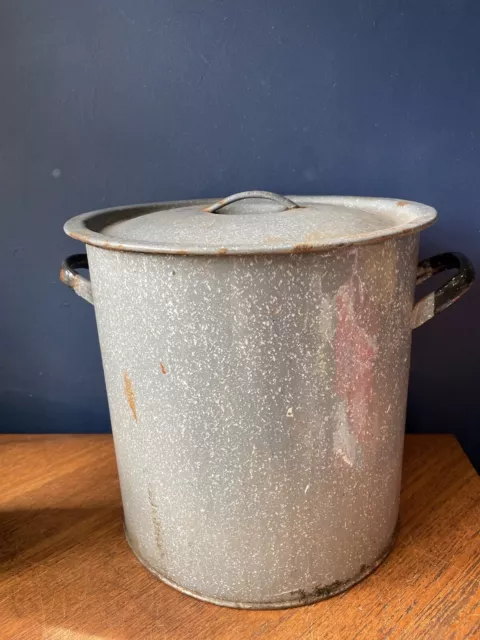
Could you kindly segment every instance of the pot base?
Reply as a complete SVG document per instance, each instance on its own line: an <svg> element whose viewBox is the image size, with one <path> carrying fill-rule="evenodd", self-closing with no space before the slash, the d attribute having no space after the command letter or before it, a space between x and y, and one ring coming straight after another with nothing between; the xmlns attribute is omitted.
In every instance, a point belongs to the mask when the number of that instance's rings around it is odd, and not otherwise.
<svg viewBox="0 0 480 640"><path fill-rule="evenodd" d="M316 588L310 592L299 589L291 592L291 598L287 600L267 602L237 602L209 597L188 589L176 583L155 570L144 560L134 547L125 527L125 536L128 544L137 559L149 572L169 586L187 595L202 601L217 605L231 608L255 610L281 609L297 607L313 604L339 594L347 590L375 571L378 566L386 559L393 547L396 539L397 528L385 549L375 561L367 566L362 566L360 572L350 579L342 582L338 581L331 584Z"/></svg>

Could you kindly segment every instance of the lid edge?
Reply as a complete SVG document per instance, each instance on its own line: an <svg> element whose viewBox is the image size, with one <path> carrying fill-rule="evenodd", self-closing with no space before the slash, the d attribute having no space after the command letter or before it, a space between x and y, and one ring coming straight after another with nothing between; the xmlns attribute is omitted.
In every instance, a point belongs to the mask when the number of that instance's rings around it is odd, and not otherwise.
<svg viewBox="0 0 480 640"><path fill-rule="evenodd" d="M85 213L69 219L64 226L64 230L67 235L86 244L109 250L152 254L193 255L247 255L325 252L347 246L351 247L379 242L392 238L417 233L432 225L437 217L437 212L433 207L416 202L389 198L342 196L286 196L302 204L317 203L320 197L322 204L340 205L352 208L361 208L379 202L389 209L399 206L412 206L416 211L417 217L408 222L383 229L350 236L341 236L315 242L288 244L269 245L262 248L238 245L226 247L217 247L197 245L185 246L151 243L144 241L128 240L95 231L87 224L97 220L106 219L124 213L126 219L142 213L144 214L162 209L178 208L193 205L206 206L216 202L216 198L175 201L167 201L109 208Z"/></svg>

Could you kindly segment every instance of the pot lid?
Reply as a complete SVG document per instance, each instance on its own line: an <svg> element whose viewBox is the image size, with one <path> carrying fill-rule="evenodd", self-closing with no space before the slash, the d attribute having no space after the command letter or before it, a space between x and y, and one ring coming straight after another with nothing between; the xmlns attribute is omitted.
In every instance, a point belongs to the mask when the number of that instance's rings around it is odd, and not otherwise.
<svg viewBox="0 0 480 640"><path fill-rule="evenodd" d="M436 218L436 209L414 202L382 198L327 196L297 196L285 197L264 191L250 191L236 194L219 201L202 200L167 202L95 211L73 218L66 223L65 230L67 234L88 244L116 250L155 253L220 255L227 254L286 253L329 250L336 247L379 241L392 236L417 232L431 224Z"/></svg>

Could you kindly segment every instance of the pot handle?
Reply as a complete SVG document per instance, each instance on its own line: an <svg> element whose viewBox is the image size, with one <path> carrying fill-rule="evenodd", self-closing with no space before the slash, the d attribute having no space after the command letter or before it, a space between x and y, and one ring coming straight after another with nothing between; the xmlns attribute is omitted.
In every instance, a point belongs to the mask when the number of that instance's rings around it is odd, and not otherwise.
<svg viewBox="0 0 480 640"><path fill-rule="evenodd" d="M237 193L218 201L204 209L205 212L214 213L218 213L221 208L236 201L249 198L262 198L274 201L284 206L286 210L297 208L299 206L289 199L285 197L271 192L263 191L246 191Z"/></svg>
<svg viewBox="0 0 480 640"><path fill-rule="evenodd" d="M421 261L418 266L416 284L420 284L435 275L446 270L457 269L455 275L440 288L430 293L418 301L413 308L412 323L412 328L418 327L448 307L461 297L471 286L475 278L475 270L469 259L461 253L443 253Z"/></svg>
<svg viewBox="0 0 480 640"><path fill-rule="evenodd" d="M75 269L82 268L88 269L88 261L87 254L75 254L65 259L62 263L60 271L60 280L69 287L73 289L75 293L93 305L93 297L92 293L91 282L79 274Z"/></svg>

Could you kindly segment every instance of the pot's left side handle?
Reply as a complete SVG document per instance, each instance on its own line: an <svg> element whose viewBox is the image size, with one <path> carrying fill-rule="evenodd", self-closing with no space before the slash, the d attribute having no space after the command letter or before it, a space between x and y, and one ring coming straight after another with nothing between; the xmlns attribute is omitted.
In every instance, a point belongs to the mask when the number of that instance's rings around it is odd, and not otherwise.
<svg viewBox="0 0 480 640"><path fill-rule="evenodd" d="M93 297L92 293L91 282L79 274L76 270L80 268L88 269L88 261L87 254L75 254L65 259L62 263L60 271L60 280L69 287L73 289L75 293L93 305Z"/></svg>
<svg viewBox="0 0 480 640"><path fill-rule="evenodd" d="M418 327L457 301L471 286L475 278L475 270L469 259L461 253L444 253L426 259L420 262L418 266L416 284L418 285L433 276L446 270L457 270L452 278L438 289L425 296L416 303L413 310L412 328Z"/></svg>

